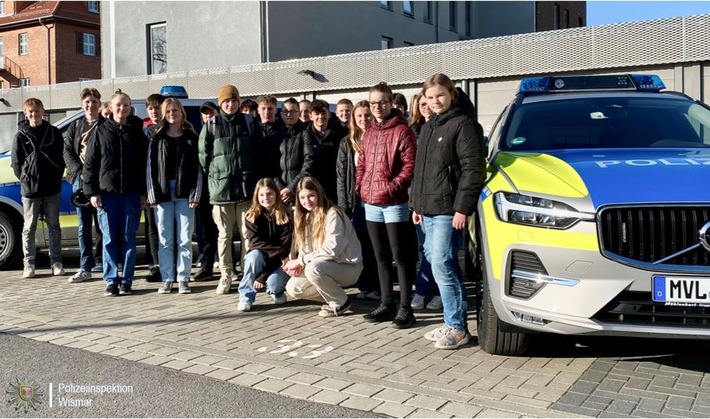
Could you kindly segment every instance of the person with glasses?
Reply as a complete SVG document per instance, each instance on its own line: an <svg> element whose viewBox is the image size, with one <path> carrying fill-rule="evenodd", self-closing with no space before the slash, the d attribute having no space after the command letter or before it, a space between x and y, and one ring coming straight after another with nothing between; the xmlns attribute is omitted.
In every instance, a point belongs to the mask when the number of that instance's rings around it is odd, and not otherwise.
<svg viewBox="0 0 710 419"><path fill-rule="evenodd" d="M274 180L279 190L279 196L286 205L293 205L297 185L300 180L310 175L313 168L315 155L313 135L299 118L299 104L297 100L289 97L283 104L281 111L282 119L287 131L287 135L280 145L280 173Z"/></svg>
<svg viewBox="0 0 710 419"><path fill-rule="evenodd" d="M401 112L392 107L393 92L386 83L381 82L370 89L369 96L371 109L374 119L372 126L365 131L356 169L356 191L365 204L365 215L367 227L374 250L379 272L381 298L379 307L364 316L365 320L371 322L391 321L394 328L408 328L416 322L410 303L411 290L416 272L417 251L414 230L409 220L408 191L413 175L416 150L416 138ZM392 282L390 278L393 258L395 263L400 290L400 306L397 311L394 303Z"/></svg>

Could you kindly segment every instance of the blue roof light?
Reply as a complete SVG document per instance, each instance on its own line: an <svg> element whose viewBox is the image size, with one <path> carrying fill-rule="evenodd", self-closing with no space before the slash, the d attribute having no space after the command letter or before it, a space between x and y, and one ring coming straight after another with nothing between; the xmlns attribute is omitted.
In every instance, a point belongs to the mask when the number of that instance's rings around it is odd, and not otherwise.
<svg viewBox="0 0 710 419"><path fill-rule="evenodd" d="M622 74L620 75L579 75L557 76L535 77L523 78L520 83L519 94L541 94L559 92L586 91L616 91L625 90L648 91L659 91L666 88L659 76L647 74Z"/></svg>
<svg viewBox="0 0 710 419"><path fill-rule="evenodd" d="M182 86L163 86L160 91L160 94L165 97L180 98L184 99L189 98L185 88Z"/></svg>

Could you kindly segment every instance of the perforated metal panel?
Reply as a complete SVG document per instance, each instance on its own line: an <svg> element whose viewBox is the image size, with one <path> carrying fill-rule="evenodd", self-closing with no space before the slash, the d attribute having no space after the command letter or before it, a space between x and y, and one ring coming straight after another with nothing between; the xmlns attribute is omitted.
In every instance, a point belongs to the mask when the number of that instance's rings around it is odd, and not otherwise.
<svg viewBox="0 0 710 419"><path fill-rule="evenodd" d="M418 84L435 72L442 72L455 80L483 80L553 72L613 72L635 67L710 61L710 15L695 16L552 31L412 47L230 67L151 76L139 76L116 79L3 90L2 95L7 100L0 112L18 111L26 97L40 97L48 109L77 108L80 89L88 86L97 87L107 100L116 88L120 88L134 98L144 98L166 84L184 85L192 98L214 98L220 86L229 83L236 85L244 98L267 94L298 96L305 94L365 89L380 81L385 81L395 86ZM664 80L670 89L676 79L683 76L682 72ZM314 77L303 73L313 71Z"/></svg>

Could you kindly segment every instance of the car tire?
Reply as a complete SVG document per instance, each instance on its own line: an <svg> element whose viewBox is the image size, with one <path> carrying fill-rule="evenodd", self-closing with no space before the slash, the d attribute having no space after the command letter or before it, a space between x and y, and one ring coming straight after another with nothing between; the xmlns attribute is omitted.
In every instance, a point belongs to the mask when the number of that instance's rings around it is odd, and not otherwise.
<svg viewBox="0 0 710 419"><path fill-rule="evenodd" d="M477 287L477 331L479 344L482 350L488 353L496 355L517 356L522 355L527 351L529 344L529 337L526 333L512 332L505 332L501 330L499 318L496 313L492 302L484 262L481 265L481 277Z"/></svg>
<svg viewBox="0 0 710 419"><path fill-rule="evenodd" d="M8 215L6 213L0 212L0 270L4 270L12 267L17 263L20 258L22 253L21 236L22 223L15 221Z"/></svg>

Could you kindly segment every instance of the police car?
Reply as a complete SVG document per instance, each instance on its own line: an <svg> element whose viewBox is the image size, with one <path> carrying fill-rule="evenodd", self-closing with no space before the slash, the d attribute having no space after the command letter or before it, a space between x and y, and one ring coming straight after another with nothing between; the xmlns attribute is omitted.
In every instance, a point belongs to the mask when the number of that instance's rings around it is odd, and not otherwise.
<svg viewBox="0 0 710 419"><path fill-rule="evenodd" d="M11 153L8 151L0 155L0 270L8 269L22 259L21 233L23 224L23 214L19 181L15 176L11 167ZM62 248L77 247L78 243L76 208L69 202L73 191L71 186L65 179L62 183L60 207L60 224L62 231ZM160 92L163 96L179 98L185 108L188 119L199 133L201 126L199 114L199 109L204 100L200 99L187 99L187 93L182 86L164 86ZM37 249L48 249L49 238L45 222L41 220L37 226L36 239ZM55 125L65 137L69 125L76 120L84 117L84 112L79 110L58 121ZM133 100L134 114L144 119L148 117L144 100ZM142 224L138 235L141 242L143 237Z"/></svg>
<svg viewBox="0 0 710 419"><path fill-rule="evenodd" d="M480 196L477 218L471 221L469 251L479 269L478 337L482 349L492 354L519 355L526 351L531 333L691 338L710 338L710 107L681 93L667 91L659 76L645 75L618 75L539 77L522 79L518 94L497 119L489 137L488 180Z"/></svg>

